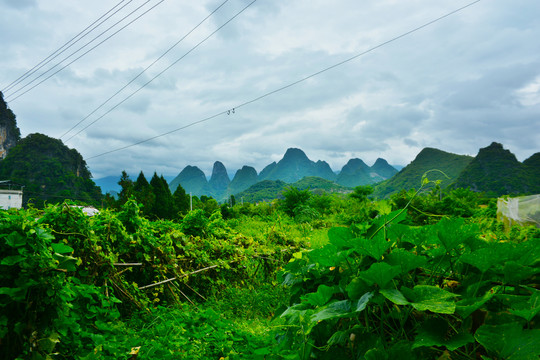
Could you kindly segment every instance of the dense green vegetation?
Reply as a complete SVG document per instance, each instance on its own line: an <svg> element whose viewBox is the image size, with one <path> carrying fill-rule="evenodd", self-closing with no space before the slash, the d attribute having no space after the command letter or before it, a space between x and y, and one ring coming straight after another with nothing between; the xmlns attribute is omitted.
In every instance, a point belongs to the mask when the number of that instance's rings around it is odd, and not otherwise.
<svg viewBox="0 0 540 360"><path fill-rule="evenodd" d="M39 209L0 211L0 359L433 359L536 359L540 355L539 294L540 229L531 227L506 229L495 220L494 202L466 189L444 190L437 187L424 192L429 182L425 177L419 191L402 192L385 201L370 201L371 187L358 187L350 194L319 194L288 186L281 200L257 205L246 202L219 206L215 200L201 196L192 212L178 212L170 221L153 213L151 201L163 195L161 184L165 181L156 175L148 182L142 173L134 183L125 174L122 178L123 193L117 209L104 209L91 218L68 202Z"/></svg>
<svg viewBox="0 0 540 360"><path fill-rule="evenodd" d="M540 193L540 182L538 177L540 168L539 155L535 154L522 163L518 161L514 154L509 151L504 149L502 145L494 142L490 146L480 149L478 154L459 175L455 182L454 186L459 187L467 186L474 190L483 191L492 196L500 196L508 194L518 195L519 194L533 194Z"/></svg>
<svg viewBox="0 0 540 360"><path fill-rule="evenodd" d="M90 172L82 156L74 149L70 149L59 140L51 138L45 135L36 133L30 135L19 141L17 145L10 150L7 157L0 162L0 179L5 179L24 186L23 201L25 205L29 202L38 207L42 207L47 203L58 203L70 198L79 199L89 204L99 205L102 197L100 189L92 181Z"/></svg>
<svg viewBox="0 0 540 360"><path fill-rule="evenodd" d="M432 180L440 180L440 186L444 188L454 182L463 170L473 159L472 157L463 155L458 155L431 148L424 148L412 162L391 178L381 183L375 187L375 195L380 198L386 197L402 190L407 190L418 187L422 177L425 173L436 169L440 171L429 174Z"/></svg>

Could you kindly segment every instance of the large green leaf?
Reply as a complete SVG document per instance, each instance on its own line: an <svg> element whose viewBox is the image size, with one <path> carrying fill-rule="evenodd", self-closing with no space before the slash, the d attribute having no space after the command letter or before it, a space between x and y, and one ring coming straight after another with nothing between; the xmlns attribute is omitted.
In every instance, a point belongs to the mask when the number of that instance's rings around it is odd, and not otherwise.
<svg viewBox="0 0 540 360"><path fill-rule="evenodd" d="M389 300L398 305L406 305L410 304L410 303L400 291L396 289L384 289L380 290L380 293Z"/></svg>
<svg viewBox="0 0 540 360"><path fill-rule="evenodd" d="M359 238L355 239L357 249L361 253L372 257L376 260L380 260L382 256L390 247L393 244L385 238L382 232L371 238Z"/></svg>
<svg viewBox="0 0 540 360"><path fill-rule="evenodd" d="M75 250L74 249L67 245L63 243L52 243L51 246L55 252L60 254L71 253Z"/></svg>
<svg viewBox="0 0 540 360"><path fill-rule="evenodd" d="M455 313L456 303L453 301L448 301L447 299L455 297L456 295L435 286L423 285L416 285L413 290L403 287L401 289L402 293L408 298L412 300L411 305L416 309L420 311L424 311L428 310L436 313L451 314Z"/></svg>
<svg viewBox="0 0 540 360"><path fill-rule="evenodd" d="M446 320L439 318L434 319L429 319L422 323L414 342L412 348L438 346L445 346L448 350L453 351L469 343L474 342L474 339L472 335L468 333L459 333L449 337L447 336L449 329L449 325Z"/></svg>
<svg viewBox="0 0 540 360"><path fill-rule="evenodd" d="M532 289L533 293L526 301L518 302L512 302L512 307L508 310L515 315L521 317L530 322L540 311L540 290Z"/></svg>
<svg viewBox="0 0 540 360"><path fill-rule="evenodd" d="M369 292L365 294L357 301L352 302L349 300L336 301L321 309L315 313L311 317L311 321L316 322L327 319L345 317L364 310L372 297L373 293Z"/></svg>
<svg viewBox="0 0 540 360"><path fill-rule="evenodd" d="M20 234L16 232L12 232L11 234L7 236L5 240L7 245L13 247L19 247L24 246L27 242L26 238Z"/></svg>
<svg viewBox="0 0 540 360"><path fill-rule="evenodd" d="M476 340L490 352L495 354L504 359L509 360L537 360L540 355L540 329L528 330L523 330L522 326L518 323L508 323L510 324L490 325L483 325L476 331L475 336Z"/></svg>
<svg viewBox="0 0 540 360"><path fill-rule="evenodd" d="M386 256L385 261L392 266L400 268L401 273L406 273L413 269L418 268L423 266L427 263L427 259L425 257L419 256L411 252L404 249L394 249L391 253Z"/></svg>
<svg viewBox="0 0 540 360"><path fill-rule="evenodd" d="M26 259L24 257L20 255L15 255L13 256L8 256L2 259L0 263L2 265L11 266L16 264Z"/></svg>
<svg viewBox="0 0 540 360"><path fill-rule="evenodd" d="M331 298L333 294L340 290L335 287L330 287L326 285L322 284L318 288L316 292L307 294L308 295L303 296L303 300L309 304L315 306L322 306L326 304Z"/></svg>
<svg viewBox="0 0 540 360"><path fill-rule="evenodd" d="M443 247L448 251L455 249L465 242L467 238L470 234L469 230L464 224L464 219L460 218L456 218L450 219L444 218L436 224L434 228L437 234L439 240Z"/></svg>
<svg viewBox="0 0 540 360"><path fill-rule="evenodd" d="M535 266L535 268L527 266L522 265L515 261L509 261L504 264L503 271L504 276L506 283L513 284L517 284L524 280L529 278L535 275L540 273L540 268Z"/></svg>
<svg viewBox="0 0 540 360"><path fill-rule="evenodd" d="M326 307L315 313L311 317L311 322L317 322L323 320L334 318L341 317L351 314L351 302L348 300L343 300L341 301L337 301L330 304Z"/></svg>
<svg viewBox="0 0 540 360"><path fill-rule="evenodd" d="M495 295L498 293L501 288L500 286L496 286L496 287L489 289L482 297L478 298L468 297L464 299L457 302L456 305L456 311L462 318L466 318L475 311L480 308Z"/></svg>
<svg viewBox="0 0 540 360"><path fill-rule="evenodd" d="M355 312L359 312L364 310L369 302L369 300L373 297L373 293L371 292L367 292L369 293L364 294L354 305L352 310Z"/></svg>
<svg viewBox="0 0 540 360"><path fill-rule="evenodd" d="M328 232L329 242L338 248L349 247L351 246L351 241L354 237L350 229L346 227L332 227Z"/></svg>
<svg viewBox="0 0 540 360"><path fill-rule="evenodd" d="M384 288L392 279L400 273L400 269L396 267L390 265L386 263L373 263L368 270L360 272L358 276L370 284L377 284L380 288Z"/></svg>
<svg viewBox="0 0 540 360"><path fill-rule="evenodd" d="M496 256L496 253L493 248L489 247L485 247L487 248L482 248L470 253L462 255L458 260L464 263L469 264L477 268L483 273L484 273L490 268L498 263L501 259Z"/></svg>

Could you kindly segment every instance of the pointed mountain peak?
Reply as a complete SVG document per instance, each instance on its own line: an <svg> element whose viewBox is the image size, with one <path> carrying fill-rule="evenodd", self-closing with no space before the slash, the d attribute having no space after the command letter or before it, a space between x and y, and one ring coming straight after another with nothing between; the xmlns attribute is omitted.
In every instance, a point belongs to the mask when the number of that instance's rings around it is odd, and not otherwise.
<svg viewBox="0 0 540 360"><path fill-rule="evenodd" d="M223 163L219 161L216 161L213 166L213 169L210 182L211 181L216 177L228 177L226 169Z"/></svg>
<svg viewBox="0 0 540 360"><path fill-rule="evenodd" d="M288 159L309 160L307 156L301 149L295 148L288 148L282 160Z"/></svg>
<svg viewBox="0 0 540 360"><path fill-rule="evenodd" d="M387 161L386 160L381 158L377 158L377 159L374 164L373 167L378 166L385 166L389 165Z"/></svg>
<svg viewBox="0 0 540 360"><path fill-rule="evenodd" d="M368 170L369 170L369 166L362 160L357 158L353 158L348 161L346 165L342 168L342 171L357 171L361 169Z"/></svg>
<svg viewBox="0 0 540 360"><path fill-rule="evenodd" d="M228 175L227 171L224 165L220 161L216 161L213 166L213 170L209 183L212 193L210 194L217 199L220 199L224 197L227 190L227 188L230 183L230 179Z"/></svg>

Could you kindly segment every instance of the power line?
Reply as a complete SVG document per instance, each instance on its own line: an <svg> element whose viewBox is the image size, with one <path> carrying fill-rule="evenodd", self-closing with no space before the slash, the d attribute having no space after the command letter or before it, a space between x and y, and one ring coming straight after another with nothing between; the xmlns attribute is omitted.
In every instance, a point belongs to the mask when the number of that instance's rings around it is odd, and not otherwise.
<svg viewBox="0 0 540 360"><path fill-rule="evenodd" d="M110 16L105 19L88 31L87 30L106 16L126 0L121 0L120 2L72 38L63 45L22 75L5 87L2 91L5 92L10 90L10 89L26 79L67 50L88 35L98 27L121 10L134 0L129 0L128 3L121 7L115 11Z"/></svg>
<svg viewBox="0 0 540 360"><path fill-rule="evenodd" d="M17 99L27 93L41 84L69 66L90 52L95 49L108 40L152 10L166 0L160 0L159 2L148 9L131 21L97 44L70 62L39 82L20 94L13 98L7 100L11 102ZM75 54L96 40L104 34L137 11L152 0L147 0L147 1L130 13L113 25L93 39L88 43L74 52L54 66L21 88L20 88L10 95L12 96L31 84L47 73L58 66L64 61L68 59Z"/></svg>
<svg viewBox="0 0 540 360"><path fill-rule="evenodd" d="M117 108L136 94L160 76L171 68L205 42L224 27L227 25L258 0L254 0L247 5L227 21L193 47L183 55L159 73L125 98L99 117L85 127L69 138L65 141L67 142L91 126L104 117Z"/></svg>
<svg viewBox="0 0 540 360"><path fill-rule="evenodd" d="M400 39L416 32L446 18L474 5L483 0L477 0L426 23L402 34L344 60L293 82L240 104L232 108L215 114L161 134L115 149L98 154L87 158L87 160L92 159L130 148L171 134L187 128L210 120L222 115L233 113L238 109L253 103L274 94L282 91L335 68L345 64L384 46L394 42Z"/></svg>
<svg viewBox="0 0 540 360"><path fill-rule="evenodd" d="M154 61L149 65L130 81L106 100L106 101L102 103L90 113L81 120L67 131L59 137L61 139L70 132L96 112L100 109L110 101L116 96L130 85L147 71L151 67L164 57L199 27L209 18L230 0L225 0L215 9L186 34L170 47L161 55ZM80 131L67 140L68 141L73 137L80 133ZM81 130L81 131L85 130L87 127Z"/></svg>
<svg viewBox="0 0 540 360"><path fill-rule="evenodd" d="M16 90L9 95L12 96L18 93L53 70L59 66L64 62L82 50L101 37L113 28L125 20L147 4L152 0L146 0L144 3L112 25L95 37L90 41L78 49L38 76L26 84ZM66 65L46 78L14 98L8 100L13 101L17 99L31 90L38 86L70 65L112 37L146 13L165 0L161 0L160 2L150 9L145 12L134 20L129 23L96 45L71 62Z"/></svg>

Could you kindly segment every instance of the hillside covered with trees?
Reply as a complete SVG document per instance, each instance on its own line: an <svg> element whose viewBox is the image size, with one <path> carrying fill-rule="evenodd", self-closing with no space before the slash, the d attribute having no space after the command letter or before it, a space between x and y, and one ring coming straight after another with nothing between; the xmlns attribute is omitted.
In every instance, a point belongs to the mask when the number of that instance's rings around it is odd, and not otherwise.
<svg viewBox="0 0 540 360"><path fill-rule="evenodd" d="M18 142L16 146L10 149L7 157L0 162L0 179L6 179L24 186L23 201L25 207L30 201L34 206L42 207L47 203L55 203L62 202L66 199L75 199L88 204L100 205L102 197L101 191L92 180L92 176L84 160L77 150L68 148L59 140L51 138L45 135L36 133L29 135Z"/></svg>

